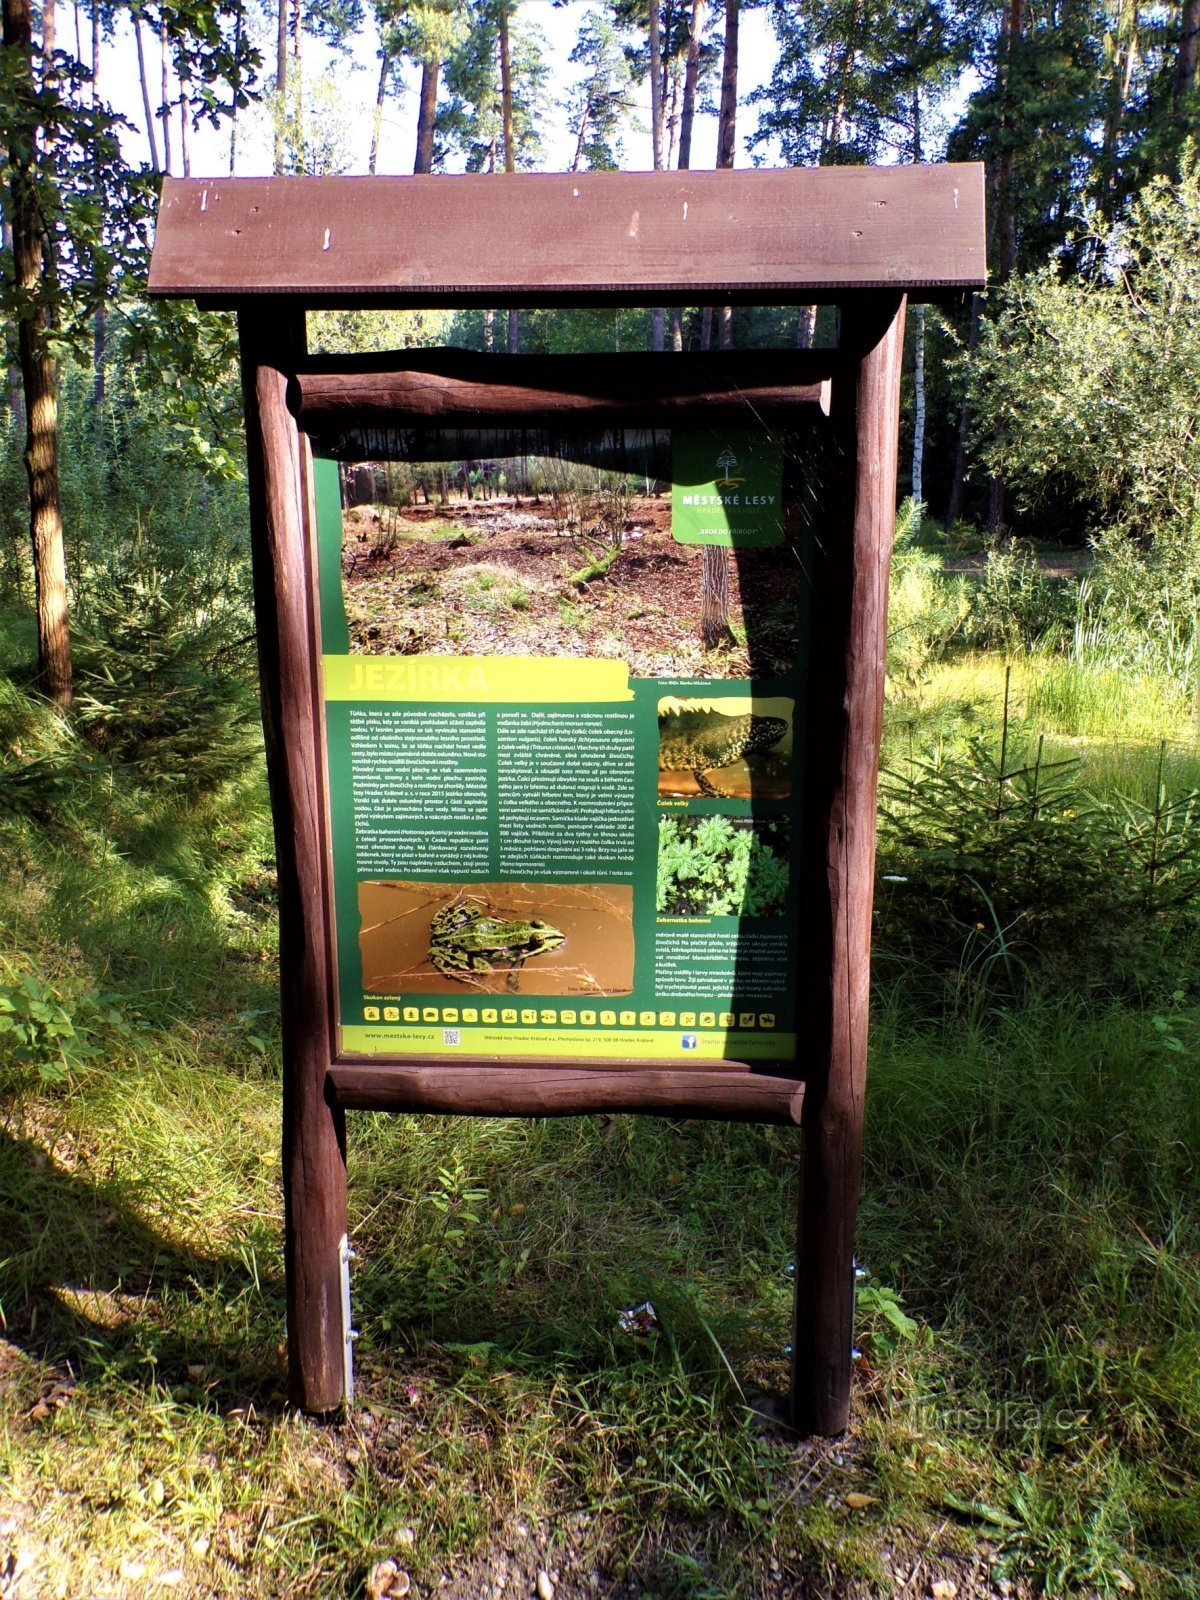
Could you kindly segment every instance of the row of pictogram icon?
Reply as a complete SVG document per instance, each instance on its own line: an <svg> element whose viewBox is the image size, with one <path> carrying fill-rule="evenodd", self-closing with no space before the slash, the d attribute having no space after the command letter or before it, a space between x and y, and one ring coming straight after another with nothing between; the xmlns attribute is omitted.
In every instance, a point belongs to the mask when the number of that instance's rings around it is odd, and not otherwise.
<svg viewBox="0 0 1200 1600"><path fill-rule="evenodd" d="M451 1007L425 1006L367 1005L362 1009L364 1022L496 1025L667 1028L728 1030L771 1029L776 1027L775 1013L692 1011L617 1010Z"/></svg>

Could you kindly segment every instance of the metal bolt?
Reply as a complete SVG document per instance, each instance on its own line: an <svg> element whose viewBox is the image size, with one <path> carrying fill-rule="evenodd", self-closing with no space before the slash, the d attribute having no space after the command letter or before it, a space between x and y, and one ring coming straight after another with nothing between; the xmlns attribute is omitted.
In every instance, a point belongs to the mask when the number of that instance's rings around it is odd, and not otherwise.
<svg viewBox="0 0 1200 1600"><path fill-rule="evenodd" d="M785 1267L785 1275L789 1278L794 1278L796 1274L796 1264L794 1260L790 1260Z"/></svg>
<svg viewBox="0 0 1200 1600"><path fill-rule="evenodd" d="M855 1279L859 1281L863 1280L869 1275L867 1268L860 1266L856 1266L854 1272Z"/></svg>
<svg viewBox="0 0 1200 1600"><path fill-rule="evenodd" d="M850 1353L852 1362L856 1363L862 1360L862 1351L856 1348L853 1348Z"/></svg>
<svg viewBox="0 0 1200 1600"><path fill-rule="evenodd" d="M790 1358L793 1354L793 1345L790 1343L783 1345L783 1353L785 1357Z"/></svg>
<svg viewBox="0 0 1200 1600"><path fill-rule="evenodd" d="M360 1331L352 1328L347 1331L347 1339L351 1341L357 1341L360 1337Z"/></svg>

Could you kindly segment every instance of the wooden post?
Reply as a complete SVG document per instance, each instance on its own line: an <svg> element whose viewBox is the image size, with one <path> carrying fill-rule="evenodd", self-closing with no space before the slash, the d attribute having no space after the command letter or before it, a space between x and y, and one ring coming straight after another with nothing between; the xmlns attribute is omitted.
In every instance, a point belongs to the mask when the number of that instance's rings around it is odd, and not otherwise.
<svg viewBox="0 0 1200 1600"><path fill-rule="evenodd" d="M903 295L881 294L842 308L841 343L847 374L833 378L829 458L814 570L813 637L801 862L805 893L799 1014L809 1047L804 1117L804 1161L797 1256L791 1399L793 1422L802 1432L832 1435L845 1431L849 1419L853 1306L853 1242L860 1173L867 1052L870 941L874 867L876 785L883 702L889 563L894 530L900 380L905 304Z"/></svg>
<svg viewBox="0 0 1200 1600"><path fill-rule="evenodd" d="M306 444L285 404L288 377L305 355L304 310L257 306L239 315L263 718L275 833L278 877L283 1055L283 1163L289 1391L292 1402L311 1412L331 1412L346 1399L346 1366L341 1284L341 1253L347 1230L344 1114L326 1096L326 1079L333 1052L331 973L324 918L326 860L310 554L306 535L313 516Z"/></svg>

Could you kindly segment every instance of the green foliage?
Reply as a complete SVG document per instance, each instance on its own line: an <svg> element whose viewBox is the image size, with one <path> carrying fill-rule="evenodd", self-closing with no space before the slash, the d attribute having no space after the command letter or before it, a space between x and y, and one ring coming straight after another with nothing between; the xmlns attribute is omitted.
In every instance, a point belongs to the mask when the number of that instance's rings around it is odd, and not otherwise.
<svg viewBox="0 0 1200 1600"><path fill-rule="evenodd" d="M660 818L657 881L657 908L660 914L706 916L720 915L781 916L786 907L789 880L788 827L785 822L759 822L714 815L702 817Z"/></svg>
<svg viewBox="0 0 1200 1600"><path fill-rule="evenodd" d="M970 606L964 580L945 576L939 556L921 547L923 506L909 497L899 511L891 568L888 618L887 677L914 685L957 639Z"/></svg>
<svg viewBox="0 0 1200 1600"><path fill-rule="evenodd" d="M446 61L444 72L445 97L439 104L435 134L434 169L443 170L452 154L462 155L467 172L505 171L501 81L498 45L500 0L482 0L470 10L468 30ZM541 133L549 68L544 59L542 31L512 8L509 23L512 89L513 162L516 170L528 170L536 165L541 148Z"/></svg>
<svg viewBox="0 0 1200 1600"><path fill-rule="evenodd" d="M0 1064L7 1062L11 1070L0 1072L0 1091L9 1092L15 1087L11 1067L30 1070L44 1088L67 1082L72 1072L103 1052L94 1037L103 1033L109 1040L128 1037L133 1029L124 998L87 988L67 1004L56 987L29 971L14 982L0 983Z"/></svg>
<svg viewBox="0 0 1200 1600"><path fill-rule="evenodd" d="M1095 793L1082 786L1078 761L1047 759L1044 738L1033 745L1009 726L1007 707L998 745L978 736L883 772L878 860L883 877L877 902L878 942L885 960L901 956L911 967L913 986L938 995L954 1010L1016 993L1028 982L1052 982L1059 993L1100 985L1115 989L1162 984L1200 932L1200 791L1169 789L1163 747L1151 798Z"/></svg>
<svg viewBox="0 0 1200 1600"><path fill-rule="evenodd" d="M1054 643L1072 619L1072 596L1064 584L1043 575L1033 551L1013 541L1003 549L989 551L982 576L970 597L970 608L964 620L963 639L968 645L983 649L1000 649L1010 656L1039 644Z"/></svg>
<svg viewBox="0 0 1200 1600"><path fill-rule="evenodd" d="M245 674L247 639L234 637L227 611L207 609L179 585L173 591L154 568L96 584L79 638L75 718L80 729L100 750L118 757L146 784L171 783L198 794L212 789L241 773L257 749L255 702Z"/></svg>
<svg viewBox="0 0 1200 1600"><path fill-rule="evenodd" d="M1188 332L1200 318L1200 157L1194 151L1186 157L1177 183L1160 178L1142 190L1121 223L1092 218L1085 238L1098 266L1092 279L1065 277L1052 265L1017 278L1001 293L997 314L984 324L976 358L973 400L978 425L977 447L990 468L1002 472L1021 504L1030 509L1065 480L1081 505L1093 506L1109 525L1144 538L1192 538L1200 513L1200 470L1197 465L1197 419L1200 414L1200 348Z"/></svg>

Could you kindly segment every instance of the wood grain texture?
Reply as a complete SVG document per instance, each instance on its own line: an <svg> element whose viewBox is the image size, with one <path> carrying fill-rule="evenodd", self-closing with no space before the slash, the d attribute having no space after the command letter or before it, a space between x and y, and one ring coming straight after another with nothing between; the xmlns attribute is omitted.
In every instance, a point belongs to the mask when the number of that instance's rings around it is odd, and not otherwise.
<svg viewBox="0 0 1200 1600"><path fill-rule="evenodd" d="M164 180L149 285L151 295L232 303L265 293L292 296L309 305L448 306L545 304L741 303L758 300L805 303L852 289L892 287L916 294L983 287L986 278L982 165L962 165L643 173L511 174L422 177L295 177Z"/></svg>
<svg viewBox="0 0 1200 1600"><path fill-rule="evenodd" d="M302 438L286 405L286 370L303 354L303 318L287 310L240 321L255 594L264 729L278 868L283 1062L283 1158L289 1390L293 1402L312 1412L332 1411L344 1401L344 1359L339 1244L347 1228L344 1115L325 1099L325 1080L332 1047L331 987L326 929L325 835L318 728L306 507L309 489Z"/></svg>
<svg viewBox="0 0 1200 1600"><path fill-rule="evenodd" d="M289 404L301 427L313 432L344 427L349 420L359 427L378 426L404 418L462 427L496 422L527 428L570 426L666 427L702 417L708 425L753 424L758 418L810 406L828 412L829 378L834 363L829 352L768 351L684 354L667 363L657 354L591 354L583 361L578 356L481 355L458 348L427 351L399 351L362 358L328 358L299 370L289 387Z"/></svg>
<svg viewBox="0 0 1200 1600"><path fill-rule="evenodd" d="M870 941L874 875L876 787L883 704L889 565L894 526L904 299L882 295L874 304L842 311L842 347L859 361L856 377L833 384L831 443L819 489L823 507L813 579L821 603L813 609L812 659L823 664L810 699L800 867L806 893L800 1012L807 1020L812 1067L804 1113L804 1165L797 1259L792 1395L794 1422L804 1433L838 1434L848 1426L851 1371L854 1230L860 1177L867 1052Z"/></svg>
<svg viewBox="0 0 1200 1600"><path fill-rule="evenodd" d="M734 1120L791 1124L800 1121L805 1085L794 1078L774 1076L737 1063L710 1063L707 1070L674 1068L645 1063L590 1065L563 1063L446 1064L443 1058L415 1059L402 1063L357 1064L341 1061L329 1069L330 1092L335 1104L345 1109L440 1112L457 1114L555 1116L599 1112L655 1112Z"/></svg>

